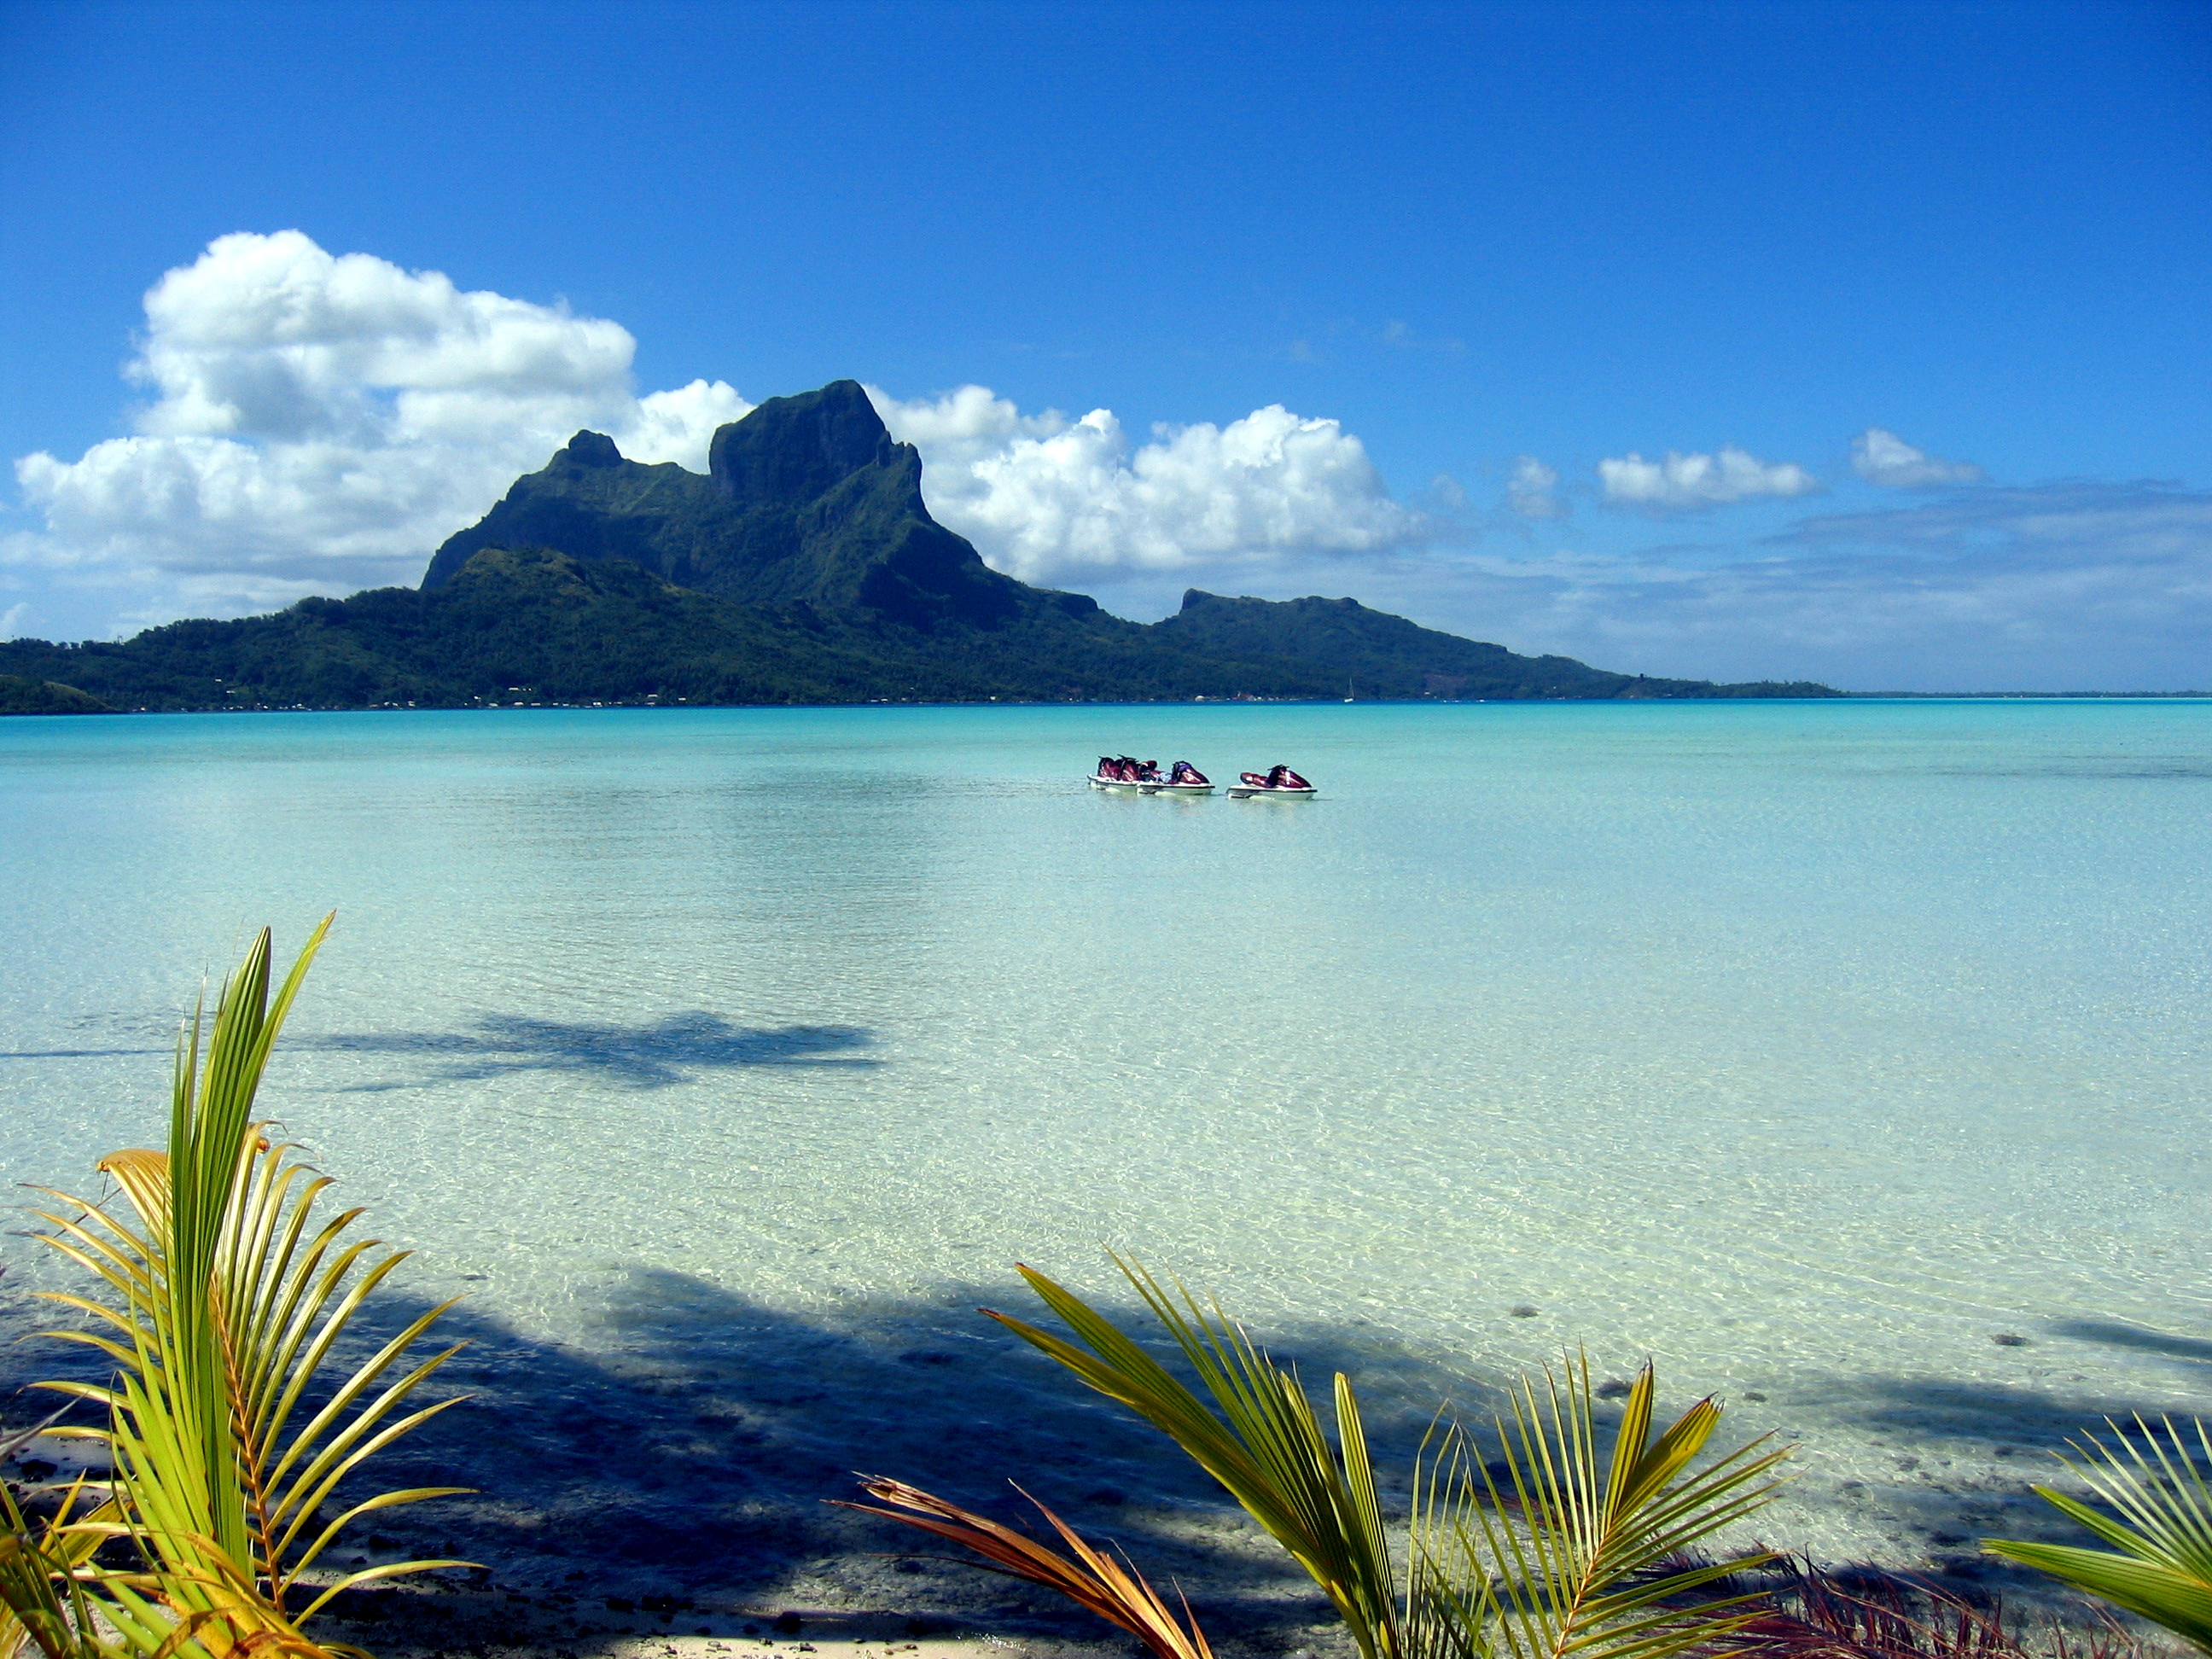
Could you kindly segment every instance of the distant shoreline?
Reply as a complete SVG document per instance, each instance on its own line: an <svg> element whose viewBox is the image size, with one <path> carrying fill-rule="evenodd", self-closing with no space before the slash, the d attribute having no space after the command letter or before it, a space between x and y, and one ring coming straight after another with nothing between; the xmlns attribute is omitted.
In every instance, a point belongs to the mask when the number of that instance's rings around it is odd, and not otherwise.
<svg viewBox="0 0 2212 1659"><path fill-rule="evenodd" d="M994 698L956 701L873 699L851 702L726 703L655 699L615 701L338 705L233 705L198 708L0 709L0 718L105 714L180 716L307 713L385 714L545 710L586 711L1038 708L1339 707L1343 700L1322 698L1224 697L1127 701ZM1929 702L2212 701L2212 690L2136 691L1978 691L1972 692L1844 691L1827 697L1690 697L1362 698L1356 706L1424 707L1616 705L1704 707L1719 704L1792 704L1907 701Z"/></svg>

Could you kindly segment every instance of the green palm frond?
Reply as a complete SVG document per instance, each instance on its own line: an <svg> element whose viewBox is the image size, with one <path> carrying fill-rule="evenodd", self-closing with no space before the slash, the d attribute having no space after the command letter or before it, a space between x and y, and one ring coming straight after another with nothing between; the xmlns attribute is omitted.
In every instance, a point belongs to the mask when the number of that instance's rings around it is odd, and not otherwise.
<svg viewBox="0 0 2212 1659"><path fill-rule="evenodd" d="M1680 1556L1770 1501L1786 1449L1757 1442L1697 1467L1722 1416L1709 1398L1654 1435L1654 1376L1648 1365L1630 1391L1608 1456L1601 1457L1587 1359L1571 1355L1565 1370L1516 1387L1510 1422L1497 1425L1504 1456L1486 1467L1462 1429L1440 1426L1414 1466L1412 1528L1402 1588L1392 1556L1356 1395L1347 1377L1335 1376L1334 1444L1293 1370L1276 1364L1218 1306L1176 1285L1171 1293L1136 1262L1113 1257L1201 1382L1202 1398L1079 1297L1024 1266L1024 1278L1075 1337L1073 1342L1001 1313L989 1316L1168 1434L1279 1541L1330 1598L1364 1659L1668 1659L1741 1629L1751 1616L1743 1596L1701 1597L1714 1582L1769 1559L1764 1553L1686 1569Z"/></svg>
<svg viewBox="0 0 2212 1659"><path fill-rule="evenodd" d="M1740 1629L1752 1616L1748 1596L1700 1597L1706 1585L1772 1559L1764 1553L1688 1568L1675 1565L1686 1553L1770 1502L1779 1485L1774 1472L1788 1451L1754 1442L1692 1471L1722 1415L1717 1401L1702 1400L1654 1437L1655 1371L1647 1364L1627 1395L1609 1455L1602 1458L1587 1356L1572 1355L1560 1373L1515 1385L1510 1420L1494 1425L1502 1450L1493 1465L1482 1464L1464 1430L1450 1425L1416 1467L1407 1620L1421 1652L1483 1659L1664 1659Z"/></svg>
<svg viewBox="0 0 2212 1659"><path fill-rule="evenodd" d="M412 1395L459 1346L418 1358L413 1350L452 1303L428 1309L359 1359L340 1360L356 1313L406 1257L353 1231L360 1209L319 1216L316 1203L332 1183L255 1122L252 1109L271 1047L330 924L324 921L271 1000L266 930L223 987L210 1033L199 1013L179 1041L167 1152L129 1149L100 1162L123 1197L103 1206L57 1194L47 1242L92 1273L105 1296L52 1295L87 1317L83 1328L52 1334L100 1351L115 1366L110 1382L45 1385L106 1407L109 1443L124 1526L159 1567L162 1598L202 1620L191 1641L221 1647L258 1617L280 1647L297 1635L286 1601L346 1525L374 1511L465 1490L444 1486L385 1492L327 1513L342 1485L377 1452L458 1401L416 1407ZM309 1617L349 1585L458 1562L434 1560L382 1565L322 1585L298 1618Z"/></svg>
<svg viewBox="0 0 2212 1659"><path fill-rule="evenodd" d="M65 1492L58 1512L33 1529L6 1486L0 1489L0 1659L18 1659L19 1655L38 1654L45 1659L100 1659L104 1650L79 1577L102 1541L97 1528L115 1516L112 1503L95 1500L80 1518L88 1495L82 1480Z"/></svg>
<svg viewBox="0 0 2212 1659"><path fill-rule="evenodd" d="M1173 1296L1139 1265L1116 1255L1114 1260L1166 1328L1200 1379L1212 1407L1073 1293L1025 1266L1018 1268L1030 1285L1085 1346L1080 1348L1022 1321L986 1310L989 1316L1066 1366L1095 1389L1127 1406L1170 1437L1233 1496L1308 1572L1334 1603L1364 1659L1400 1659L1395 1584L1356 1398L1347 1378L1335 1378L1336 1449L1332 1447L1296 1373L1274 1364L1215 1304L1202 1304L1178 1284Z"/></svg>
<svg viewBox="0 0 2212 1659"><path fill-rule="evenodd" d="M1984 1540L1984 1552L2032 1567L2150 1620L2205 1652L2212 1652L2212 1492L2203 1470L2212 1464L2212 1441L2202 1419L2192 1419L2194 1449L2170 1418L2160 1418L2157 1428L2137 1415L2133 1433L2108 1419L2113 1444L2089 1433L2072 1443L2079 1457L2060 1456L2060 1462L2116 1513L2109 1516L2053 1488L2038 1485L2037 1493L2109 1546L2109 1550L2002 1540Z"/></svg>

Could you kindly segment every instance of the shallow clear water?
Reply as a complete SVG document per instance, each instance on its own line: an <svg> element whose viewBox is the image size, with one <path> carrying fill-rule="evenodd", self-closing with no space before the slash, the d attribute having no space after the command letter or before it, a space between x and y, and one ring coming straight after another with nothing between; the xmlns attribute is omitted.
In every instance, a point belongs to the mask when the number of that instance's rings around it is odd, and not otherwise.
<svg viewBox="0 0 2212 1659"><path fill-rule="evenodd" d="M1799 1531L1838 1548L1910 1550L1936 1497L1960 1506L2084 1412L2207 1403L2208 954L2212 919L2212 703L1811 703L489 712L0 720L0 1176L82 1184L100 1152L155 1137L173 1027L199 976L266 920L286 951L325 908L340 913L267 1098L420 1261L422 1291L467 1290L479 1317L567 1353L617 1358L644 1340L772 1346L780 1329L957 1328L977 1291L1015 1306L1014 1260L1106 1291L1105 1243L1214 1287L1265 1332L1391 1369L1433 1359L1466 1389L1580 1341L1609 1373L1655 1354L1671 1392L1728 1390L1750 1425L1803 1437ZM1311 804L1131 799L1087 791L1080 775L1102 750L1194 760L1217 777L1287 759L1322 787Z"/></svg>

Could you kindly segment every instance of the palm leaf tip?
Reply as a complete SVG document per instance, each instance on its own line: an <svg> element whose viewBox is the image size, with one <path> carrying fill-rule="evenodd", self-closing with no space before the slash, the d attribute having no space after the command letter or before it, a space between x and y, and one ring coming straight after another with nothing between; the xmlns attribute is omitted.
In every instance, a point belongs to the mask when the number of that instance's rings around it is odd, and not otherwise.
<svg viewBox="0 0 2212 1659"><path fill-rule="evenodd" d="M986 1569L1048 1588L1139 1638L1157 1659L1212 1659L1210 1648L1185 1599L1180 1620L1135 1568L1085 1540L1039 1499L1022 1492L1072 1553L1065 1556L1023 1531L1001 1524L908 1484L880 1477L861 1477L862 1488L877 1504L831 1500L837 1506L884 1516L970 1550Z"/></svg>

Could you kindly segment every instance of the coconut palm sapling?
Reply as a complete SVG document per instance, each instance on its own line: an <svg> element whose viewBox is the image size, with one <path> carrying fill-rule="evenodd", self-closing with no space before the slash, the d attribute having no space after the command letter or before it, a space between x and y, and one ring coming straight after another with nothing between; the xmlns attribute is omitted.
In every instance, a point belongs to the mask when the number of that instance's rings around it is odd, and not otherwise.
<svg viewBox="0 0 2212 1659"><path fill-rule="evenodd" d="M118 1575L86 1565L45 1571L49 1588L92 1595L100 1617L132 1650L185 1645L217 1655L243 1643L322 1652L298 1627L344 1589L375 1579L463 1563L433 1559L377 1565L307 1588L302 1581L349 1524L372 1512L465 1489L420 1486L373 1494L328 1513L342 1486L371 1456L457 1401L416 1407L411 1396L459 1345L418 1358L412 1351L451 1302L416 1316L356 1361L338 1358L360 1310L406 1256L352 1232L361 1210L319 1215L316 1202L332 1183L254 1119L257 1094L273 1045L330 926L326 917L271 999L268 931L264 930L223 985L211 1025L198 1012L179 1041L167 1151L129 1149L100 1160L124 1201L91 1202L54 1192L48 1242L96 1278L96 1294L47 1293L85 1316L87 1327L51 1334L96 1349L114 1365L107 1382L59 1382L41 1385L101 1407L106 1427L54 1430L105 1442L114 1473L106 1510L46 1534L46 1542L125 1534L151 1571ZM4 1580L20 1637L50 1610L12 1576Z"/></svg>
<svg viewBox="0 0 2212 1659"><path fill-rule="evenodd" d="M1333 1439L1295 1371L1275 1362L1220 1308L1117 1255L1113 1258L1198 1377L1201 1392L1188 1386L1111 1321L1065 1287L1024 1266L1023 1277L1075 1340L986 1309L1000 1322L1165 1433L1231 1493L1326 1594L1364 1659L1668 1659L1741 1631L1755 1615L1755 1596L1709 1591L1731 1575L1772 1559L1764 1552L1703 1564L1688 1553L1770 1501L1786 1449L1756 1442L1696 1467L1722 1415L1709 1398L1655 1434L1655 1376L1648 1364L1629 1392L1608 1449L1601 1452L1597 1407L1585 1358L1516 1386L1508 1419L1493 1424L1501 1453L1486 1464L1465 1428L1440 1423L1423 1446L1412 1471L1413 1508L1403 1554L1393 1553L1355 1389L1342 1373L1333 1379ZM887 1510L878 1511L963 1542L1006 1567L973 1528L996 1524L902 1487L902 1506L957 1520L969 1535ZM1084 1602L1093 1602L1042 1574L1023 1572Z"/></svg>

